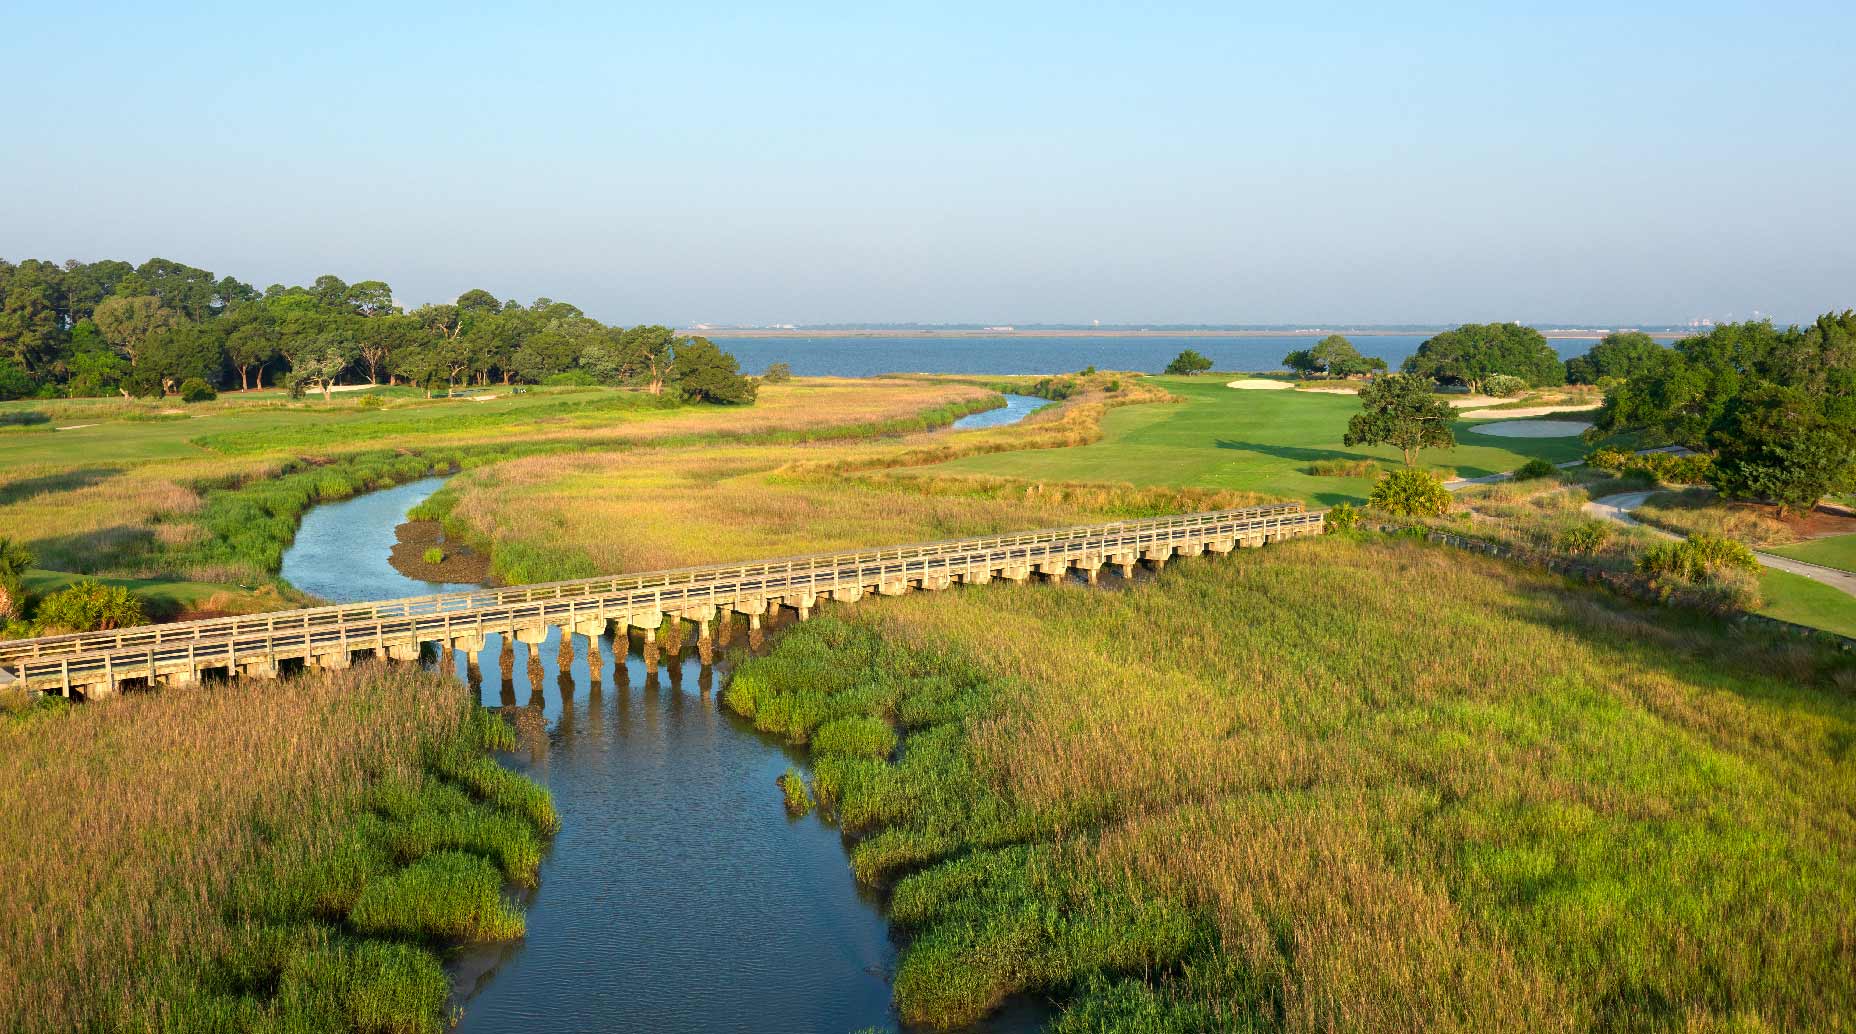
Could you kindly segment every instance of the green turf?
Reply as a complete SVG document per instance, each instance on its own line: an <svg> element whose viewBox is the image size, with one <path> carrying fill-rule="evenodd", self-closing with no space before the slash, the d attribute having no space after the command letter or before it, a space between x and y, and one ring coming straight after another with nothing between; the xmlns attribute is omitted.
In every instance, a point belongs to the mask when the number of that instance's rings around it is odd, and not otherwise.
<svg viewBox="0 0 1856 1034"><path fill-rule="evenodd" d="M246 590L234 584L147 578L96 577L95 580L107 585L125 587L142 602L146 612L155 617L171 616L195 608L216 594L225 593L241 596ZM25 574L24 586L29 596L40 597L63 589L87 576L65 572L30 568Z"/></svg>
<svg viewBox="0 0 1856 1034"><path fill-rule="evenodd" d="M148 409L154 418L124 419L120 400L30 400L0 404L0 412L50 410L51 424L71 431L8 431L0 448L0 469L31 464L69 464L75 454L94 462L121 463L235 455L282 449L325 447L335 443L397 441L409 436L468 432L538 420L583 417L600 423L659 411L656 401L639 393L580 388L530 388L520 395L503 394L480 402L467 397L426 400L403 388L341 393L326 403L318 394L293 403L281 393L228 393L216 402ZM358 403L368 393L396 400L395 409L367 409Z"/></svg>
<svg viewBox="0 0 1856 1034"><path fill-rule="evenodd" d="M1348 419L1360 409L1352 396L1304 392L1228 389L1222 379L1161 377L1154 379L1187 400L1183 404L1129 406L1113 410L1104 418L1102 442L1077 448L999 453L970 457L927 468L925 472L981 474L1033 479L1128 482L1140 485L1170 485L1255 491L1327 505L1365 500L1372 482L1366 477L1318 477L1305 472L1315 460L1373 458L1396 463L1400 454L1387 447L1347 447L1341 443ZM1490 421L1458 422L1456 449L1423 451L1419 462L1435 468L1452 468L1464 478L1511 471L1534 457L1557 463L1582 457L1587 447L1577 438L1503 438L1476 433L1468 428Z"/></svg>
<svg viewBox="0 0 1856 1034"><path fill-rule="evenodd" d="M1856 638L1856 598L1835 588L1795 574L1767 568L1762 571L1760 579L1761 591L1767 602L1758 613L1765 616Z"/></svg>
<svg viewBox="0 0 1856 1034"><path fill-rule="evenodd" d="M1856 534L1827 537L1790 545L1770 547L1765 551L1778 555L1848 572L1856 572Z"/></svg>

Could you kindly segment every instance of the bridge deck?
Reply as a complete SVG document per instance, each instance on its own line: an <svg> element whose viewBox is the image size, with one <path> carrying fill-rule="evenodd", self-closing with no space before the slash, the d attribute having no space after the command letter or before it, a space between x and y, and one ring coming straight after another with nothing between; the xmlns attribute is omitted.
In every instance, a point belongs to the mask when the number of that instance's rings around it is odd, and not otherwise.
<svg viewBox="0 0 1856 1034"><path fill-rule="evenodd" d="M653 628L663 614L689 614L793 598L808 606L819 595L986 579L1047 566L1161 559L1183 548L1222 548L1320 532L1324 515L1294 503L831 554L443 594L14 641L0 643L0 682L23 681L28 687L69 692L72 686L115 685L121 678L196 675L203 668L260 664L439 641L480 641L484 635L557 625L572 629L612 621Z"/></svg>

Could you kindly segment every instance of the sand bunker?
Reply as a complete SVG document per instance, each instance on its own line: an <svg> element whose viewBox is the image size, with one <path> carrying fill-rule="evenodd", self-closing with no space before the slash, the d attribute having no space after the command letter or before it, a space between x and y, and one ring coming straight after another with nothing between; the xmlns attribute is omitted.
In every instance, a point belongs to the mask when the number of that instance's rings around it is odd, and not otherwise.
<svg viewBox="0 0 1856 1034"><path fill-rule="evenodd" d="M1288 382L1262 379L1240 379L1226 383L1228 388L1247 390L1289 390L1294 386Z"/></svg>
<svg viewBox="0 0 1856 1034"><path fill-rule="evenodd" d="M1581 422L1549 420L1513 420L1472 426L1465 429L1484 435L1518 438L1537 438L1576 437L1593 425Z"/></svg>
<svg viewBox="0 0 1856 1034"><path fill-rule="evenodd" d="M1603 403L1569 403L1558 405L1547 405L1501 409L1494 408L1482 409L1458 414L1466 419L1495 419L1542 416L1555 413L1597 410L1602 407Z"/></svg>

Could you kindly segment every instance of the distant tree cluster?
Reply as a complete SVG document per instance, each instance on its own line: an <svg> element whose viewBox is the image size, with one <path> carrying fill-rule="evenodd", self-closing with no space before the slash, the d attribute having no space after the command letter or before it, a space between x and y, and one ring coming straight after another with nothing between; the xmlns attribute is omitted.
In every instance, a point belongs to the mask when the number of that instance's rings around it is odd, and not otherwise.
<svg viewBox="0 0 1856 1034"><path fill-rule="evenodd" d="M189 388L196 399L234 383L242 390L274 383L325 395L343 379L416 385L429 393L471 384L576 383L638 386L656 395L671 391L691 401L746 403L754 399L756 382L741 375L735 359L704 338L685 338L662 326L610 327L570 304L541 297L527 306L476 288L451 303L401 311L388 284L374 279L351 284L327 274L307 286L273 285L261 292L233 278L157 257L137 266L111 259L92 263L0 260L0 399L34 396L168 395Z"/></svg>
<svg viewBox="0 0 1856 1034"><path fill-rule="evenodd" d="M1530 388L1565 384L1567 369L1540 331L1519 324L1501 323L1495 324L1467 324L1428 339L1403 363L1402 371L1446 383L1463 385L1473 392L1481 391L1490 377L1501 373L1524 380Z"/></svg>
<svg viewBox="0 0 1856 1034"><path fill-rule="evenodd" d="M1389 368L1383 359L1363 356L1347 337L1337 334L1326 336L1312 348L1292 351L1281 360L1286 368L1306 376L1347 378L1385 371Z"/></svg>
<svg viewBox="0 0 1856 1034"><path fill-rule="evenodd" d="M1590 357L1600 376L1615 377L1597 424L1605 432L1635 431L1714 454L1706 477L1726 498L1771 501L1787 511L1808 511L1826 496L1856 491L1856 310L1822 315L1810 327L1779 330L1767 321L1723 325L1652 352L1633 342L1630 350Z"/></svg>

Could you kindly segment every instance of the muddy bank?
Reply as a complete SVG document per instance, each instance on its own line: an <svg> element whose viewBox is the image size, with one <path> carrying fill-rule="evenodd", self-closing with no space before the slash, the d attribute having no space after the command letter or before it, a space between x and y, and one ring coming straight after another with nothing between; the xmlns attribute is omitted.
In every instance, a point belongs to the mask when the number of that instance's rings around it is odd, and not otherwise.
<svg viewBox="0 0 1856 1034"><path fill-rule="evenodd" d="M410 578L426 582L496 584L491 572L490 557L464 544L447 541L442 528L437 521L407 521L396 527L396 541L389 552L388 561L393 569ZM444 558L436 564L426 560L427 551L436 548L442 552Z"/></svg>

